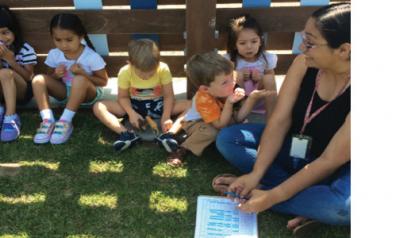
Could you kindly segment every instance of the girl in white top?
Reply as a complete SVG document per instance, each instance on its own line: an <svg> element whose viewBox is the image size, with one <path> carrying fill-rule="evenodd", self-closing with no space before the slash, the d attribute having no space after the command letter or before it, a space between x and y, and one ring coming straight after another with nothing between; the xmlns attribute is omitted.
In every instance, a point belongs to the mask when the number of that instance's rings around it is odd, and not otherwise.
<svg viewBox="0 0 400 238"><path fill-rule="evenodd" d="M277 63L277 56L266 52L263 37L263 31L255 19L248 15L244 15L232 19L229 26L228 35L227 53L226 57L234 63L237 76L237 84L244 89L247 96L255 90L262 90L265 95L265 106L263 102L255 106L253 112L260 113L266 113L267 118L269 117L275 104L276 98L276 86L274 69Z"/></svg>
<svg viewBox="0 0 400 238"><path fill-rule="evenodd" d="M105 63L101 56L93 50L94 48L79 17L73 14L57 14L52 19L50 25L50 29L54 44L57 48L51 49L44 63L50 68L48 74L43 74L35 76L32 83L34 95L39 108L42 121L34 138L34 143L41 144L49 142L53 144L61 144L66 142L69 138L73 129L72 120L81 103L93 104L102 92L101 88L107 84L108 77L105 68ZM49 106L49 94L59 100L66 102L66 106L59 120L56 122L52 111Z"/></svg>
<svg viewBox="0 0 400 238"><path fill-rule="evenodd" d="M4 103L0 100L0 126L1 132L0 141L5 142L10 142L16 140L20 134L21 122L16 110L16 105L21 105L30 101L32 97L32 92L31 81L33 74L33 69L37 62L37 57L35 51L29 44L24 41L22 33L19 24L15 15L6 5L0 5L0 98L4 99Z"/></svg>

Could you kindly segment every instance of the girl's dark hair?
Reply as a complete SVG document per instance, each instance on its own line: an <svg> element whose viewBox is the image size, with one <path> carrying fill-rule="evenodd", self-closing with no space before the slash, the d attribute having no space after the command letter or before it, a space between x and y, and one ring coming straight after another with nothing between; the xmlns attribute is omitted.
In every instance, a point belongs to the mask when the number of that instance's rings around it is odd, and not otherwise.
<svg viewBox="0 0 400 238"><path fill-rule="evenodd" d="M14 13L10 10L8 6L4 5L0 5L0 28L8 27L7 28L14 34L15 38L13 43L12 44L12 49L15 55L16 54L21 50L21 49L25 41L24 40L21 31L19 23Z"/></svg>
<svg viewBox="0 0 400 238"><path fill-rule="evenodd" d="M351 7L350 3L339 3L325 6L315 11L312 15L316 22L316 26L331 48L337 48L344 43L351 43Z"/></svg>
<svg viewBox="0 0 400 238"><path fill-rule="evenodd" d="M239 54L236 45L238 38L239 33L244 29L253 29L260 38L261 44L257 53L257 57L262 55L266 63L268 63L264 54L263 53L265 50L265 43L263 37L263 31L258 23L256 19L247 14L245 14L234 18L230 20L230 23L228 27L228 35L227 52L230 57L231 61L234 62L236 68L237 58Z"/></svg>
<svg viewBox="0 0 400 238"><path fill-rule="evenodd" d="M73 32L79 36L84 38L87 44L91 49L95 50L94 46L93 45L88 36L87 32L80 19L77 15L69 13L61 13L56 15L51 19L50 26L50 33L52 34L53 29L58 27L62 29L69 30Z"/></svg>

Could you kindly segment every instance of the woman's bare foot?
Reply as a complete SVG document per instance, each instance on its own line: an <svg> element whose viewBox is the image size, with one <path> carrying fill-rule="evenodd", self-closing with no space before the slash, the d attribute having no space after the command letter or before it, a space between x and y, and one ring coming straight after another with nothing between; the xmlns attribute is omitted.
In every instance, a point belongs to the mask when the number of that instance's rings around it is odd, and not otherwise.
<svg viewBox="0 0 400 238"><path fill-rule="evenodd" d="M215 177L212 182L212 186L214 190L222 195L224 195L225 192L228 191L228 188L232 182L234 182L237 178L238 177L232 174L222 174Z"/></svg>
<svg viewBox="0 0 400 238"><path fill-rule="evenodd" d="M296 217L288 221L287 225L287 229L292 230L293 230L297 227L303 223L307 220L308 220L307 218L298 216L299 217Z"/></svg>

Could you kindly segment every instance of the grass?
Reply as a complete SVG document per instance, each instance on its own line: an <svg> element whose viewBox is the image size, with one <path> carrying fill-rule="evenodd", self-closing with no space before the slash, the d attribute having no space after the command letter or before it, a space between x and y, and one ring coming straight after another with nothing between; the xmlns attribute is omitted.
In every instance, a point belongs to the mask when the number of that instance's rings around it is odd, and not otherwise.
<svg viewBox="0 0 400 238"><path fill-rule="evenodd" d="M9 163L7 167L0 168L0 238L55 237L81 238L104 237L193 237L195 228L196 200L198 195L215 195L209 183L215 175L225 172L238 173L212 148L208 149L201 158L189 157L184 167L177 169L168 168L165 163L166 152L152 144L145 144L120 154L113 153L111 145L116 136L103 126L89 113L78 113L74 120L75 130L69 142L64 145L54 146L50 144L39 146L33 144L32 137L39 122L39 117L36 112L26 111L21 114L23 124L22 135L16 143L0 144L0 163ZM264 212L258 215L260 237L291 237L291 233L285 229L286 222L290 217L270 212ZM350 229L345 227L324 226L316 232L314 237L350 237Z"/></svg>

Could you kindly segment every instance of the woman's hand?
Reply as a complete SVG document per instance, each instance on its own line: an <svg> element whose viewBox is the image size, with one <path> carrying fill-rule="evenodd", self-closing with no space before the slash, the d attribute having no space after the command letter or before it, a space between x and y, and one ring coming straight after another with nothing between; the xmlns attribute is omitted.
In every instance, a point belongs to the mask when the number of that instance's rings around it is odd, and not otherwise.
<svg viewBox="0 0 400 238"><path fill-rule="evenodd" d="M272 190L263 190L256 189L252 190L248 197L249 199L242 203L238 204L238 209L244 212L261 212L268 209L277 203L279 200L276 194L273 193Z"/></svg>
<svg viewBox="0 0 400 238"><path fill-rule="evenodd" d="M253 190L259 183L259 179L258 177L251 173L249 173L238 178L229 186L228 190L229 192L233 192L241 197L246 197L252 189Z"/></svg>

